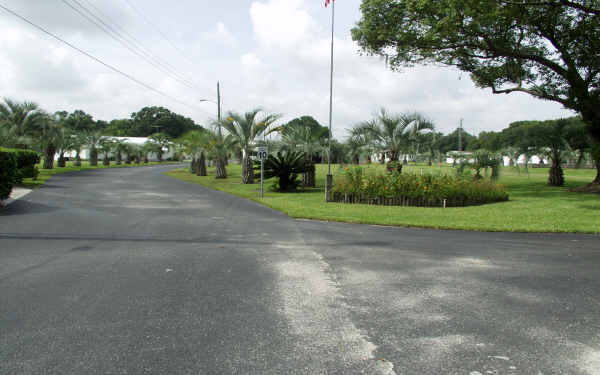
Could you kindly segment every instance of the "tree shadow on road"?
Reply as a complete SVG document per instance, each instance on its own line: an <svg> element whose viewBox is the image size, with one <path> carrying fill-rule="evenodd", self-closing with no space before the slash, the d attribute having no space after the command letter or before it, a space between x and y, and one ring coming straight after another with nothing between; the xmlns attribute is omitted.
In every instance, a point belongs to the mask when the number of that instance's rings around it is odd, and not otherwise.
<svg viewBox="0 0 600 375"><path fill-rule="evenodd" d="M24 200L19 200L5 207L0 208L0 217L5 216L11 216L31 214L44 213L48 213L53 212L58 210L58 207L37 203Z"/></svg>

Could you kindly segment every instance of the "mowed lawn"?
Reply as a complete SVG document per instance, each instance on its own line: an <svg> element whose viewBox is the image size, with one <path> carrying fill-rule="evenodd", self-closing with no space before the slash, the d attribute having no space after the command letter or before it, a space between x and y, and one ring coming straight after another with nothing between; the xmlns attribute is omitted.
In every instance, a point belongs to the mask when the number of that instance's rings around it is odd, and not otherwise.
<svg viewBox="0 0 600 375"><path fill-rule="evenodd" d="M167 172L169 176L233 194L256 201L287 214L292 217L358 223L431 228L489 231L542 232L571 232L600 234L600 194L568 192L568 189L591 182L595 176L595 170L585 169L577 170L573 169L565 170L566 186L558 188L546 186L548 168L529 169L529 173L519 173L512 168L503 168L499 182L505 186L510 196L510 201L479 206L452 208L397 207L328 203L324 202L324 184L327 165L317 165L317 180L318 188L296 193L276 193L269 190L270 180L265 185L265 199L259 198L260 184L246 185L240 183L241 166L230 164L228 168L229 179L223 180L215 180L211 169L208 177L199 177L191 174L185 169L177 169ZM447 167L408 166L403 170L419 173L441 172L446 173L454 173L454 169ZM331 167L335 178L343 171L336 165ZM381 168L381 166L362 166L366 168Z"/></svg>
<svg viewBox="0 0 600 375"><path fill-rule="evenodd" d="M56 174L89 170L95 169L116 168L139 167L157 165L165 165L179 163L177 162L154 162L135 164L136 163L116 165L112 160L110 166L106 166L102 165L102 160L99 159L98 166L91 166L88 161L82 161L82 165L79 167L74 166L72 161L67 162L66 167L57 167L56 161L53 169L42 169L42 165L41 163L37 165L40 172L39 176L35 180L31 178L25 178L23 183L18 186L33 189L42 186L50 177Z"/></svg>

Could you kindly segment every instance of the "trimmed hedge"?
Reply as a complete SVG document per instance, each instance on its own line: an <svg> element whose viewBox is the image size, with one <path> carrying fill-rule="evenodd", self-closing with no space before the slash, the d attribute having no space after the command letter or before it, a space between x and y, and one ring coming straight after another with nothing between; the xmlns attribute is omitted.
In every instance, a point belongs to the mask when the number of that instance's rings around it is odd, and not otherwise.
<svg viewBox="0 0 600 375"><path fill-rule="evenodd" d="M336 180L328 200L332 202L384 205L436 207L448 207L478 205L495 202L507 201L509 198L503 186L487 181L473 181L472 179L443 175L426 174L426 175L392 173L384 174L367 173L360 167L345 168L343 175Z"/></svg>
<svg viewBox="0 0 600 375"><path fill-rule="evenodd" d="M22 149L14 149L0 148L0 151L9 152L14 154L16 158L17 165L17 169L16 182L21 184L24 178L35 178L39 175L39 171L36 165L40 162L41 158L39 153L35 151Z"/></svg>
<svg viewBox="0 0 600 375"><path fill-rule="evenodd" d="M17 164L17 157L14 151L2 149L0 149L0 201L7 199L9 197L13 187L16 182L18 173Z"/></svg>

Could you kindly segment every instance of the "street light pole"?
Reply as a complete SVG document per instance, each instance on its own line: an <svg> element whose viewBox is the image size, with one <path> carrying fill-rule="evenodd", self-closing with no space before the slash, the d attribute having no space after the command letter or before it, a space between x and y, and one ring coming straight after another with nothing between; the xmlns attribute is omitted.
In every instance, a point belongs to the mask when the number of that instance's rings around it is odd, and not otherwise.
<svg viewBox="0 0 600 375"><path fill-rule="evenodd" d="M330 97L329 120L329 131L328 154L328 173L326 177L325 192L325 201L328 202L329 200L329 192L331 188L333 181L333 177L331 173L331 149L332 127L332 119L333 97L333 79L334 47L334 32L335 10L335 0L331 2L332 8L332 19L331 42L331 47L330 70Z"/></svg>

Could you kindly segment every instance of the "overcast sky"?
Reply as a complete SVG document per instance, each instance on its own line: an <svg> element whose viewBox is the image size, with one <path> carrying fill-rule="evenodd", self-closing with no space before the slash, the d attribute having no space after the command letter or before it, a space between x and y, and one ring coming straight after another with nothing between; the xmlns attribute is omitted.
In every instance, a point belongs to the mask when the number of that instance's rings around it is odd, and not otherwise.
<svg viewBox="0 0 600 375"><path fill-rule="evenodd" d="M329 89L330 8L324 8L322 0L231 0L227 1L187 0L168 1L150 0L0 0L1 4L111 65L175 99L169 99L140 86L46 35L0 9L0 96L34 101L48 111L81 109L100 119L127 118L133 112L150 105L164 106L204 124L217 110L211 102L199 103L200 99L216 100L216 80L221 81L225 110L244 111L259 106L271 112L282 113L285 121L301 115L311 115L324 125L328 124ZM336 5L334 100L334 136L342 138L352 125L368 118L382 106L393 112L418 111L430 116L440 131L448 132L456 128L462 116L466 131L499 130L516 120L540 120L574 115L556 103L539 101L524 94L494 95L488 90L476 89L468 76L449 68L429 67L408 68L400 72L390 72L379 58L360 55L350 36L350 29L360 17L360 0L337 0ZM73 9L68 4L91 17L77 5L84 6L142 49L138 49L152 64L136 55Z"/></svg>

